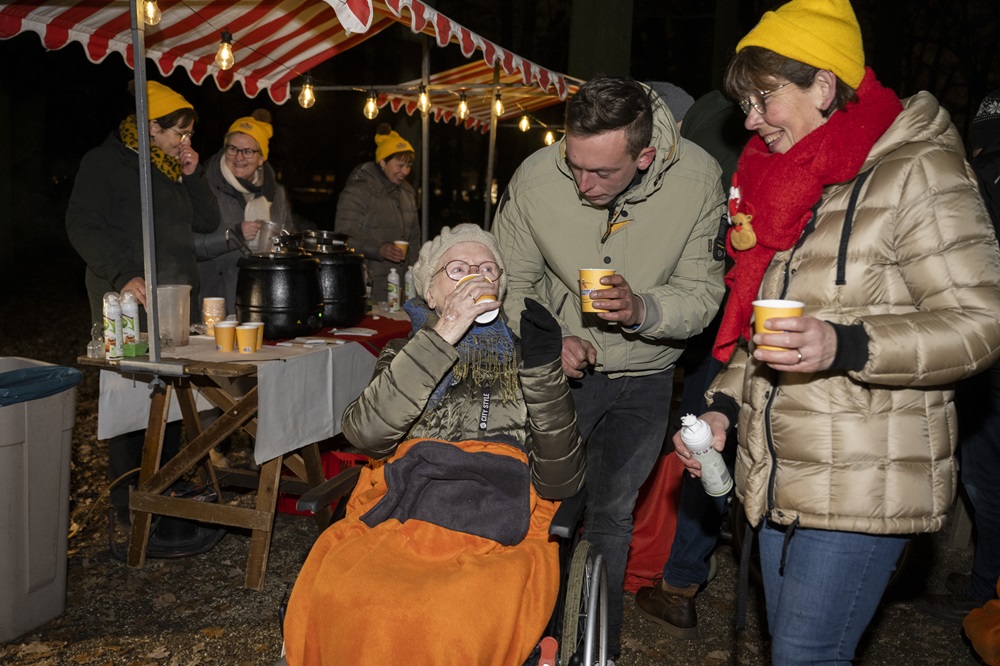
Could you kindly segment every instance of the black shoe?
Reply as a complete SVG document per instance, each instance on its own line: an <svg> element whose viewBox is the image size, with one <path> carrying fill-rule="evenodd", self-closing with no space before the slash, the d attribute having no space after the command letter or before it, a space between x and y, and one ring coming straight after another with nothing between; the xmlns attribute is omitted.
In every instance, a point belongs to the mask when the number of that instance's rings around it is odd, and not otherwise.
<svg viewBox="0 0 1000 666"><path fill-rule="evenodd" d="M694 598L699 586L695 584L685 588L673 587L661 579L656 586L640 588L636 594L636 604L641 615L665 628L670 635L682 639L689 640L698 638L697 619Z"/></svg>
<svg viewBox="0 0 1000 666"><path fill-rule="evenodd" d="M968 596L971 588L971 573L952 572L948 574L945 582L945 586L948 591L954 594Z"/></svg>
<svg viewBox="0 0 1000 666"><path fill-rule="evenodd" d="M960 625L968 613L983 605L966 594L947 593L949 594L929 595L916 601L913 606L920 612L926 615L953 622Z"/></svg>

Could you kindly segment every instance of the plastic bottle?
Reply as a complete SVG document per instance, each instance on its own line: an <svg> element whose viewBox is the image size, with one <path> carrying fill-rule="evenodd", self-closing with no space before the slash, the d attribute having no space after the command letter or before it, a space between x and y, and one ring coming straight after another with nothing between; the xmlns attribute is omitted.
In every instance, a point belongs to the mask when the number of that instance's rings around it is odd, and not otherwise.
<svg viewBox="0 0 1000 666"><path fill-rule="evenodd" d="M416 296L415 287L412 270L412 267L408 267L404 276L405 292L405 299L410 300Z"/></svg>
<svg viewBox="0 0 1000 666"><path fill-rule="evenodd" d="M391 268L387 279L388 283L387 290L388 294L387 298L388 308L389 312L396 312L400 310L400 277L395 267Z"/></svg>
<svg viewBox="0 0 1000 666"><path fill-rule="evenodd" d="M126 291L121 293L120 300L122 323L122 336L123 344L134 344L138 342L138 302L134 293L130 291Z"/></svg>
<svg viewBox="0 0 1000 666"><path fill-rule="evenodd" d="M119 297L116 292L107 292L103 298L103 327L105 358L111 360L120 359L123 355L122 326L122 312Z"/></svg>
<svg viewBox="0 0 1000 666"><path fill-rule="evenodd" d="M725 496L732 489L733 481L720 452L716 451L712 446L712 435L711 430L707 423L690 414L686 414L681 419L682 428L681 433L682 440L690 452L697 458L701 465L701 480L706 492L713 497Z"/></svg>

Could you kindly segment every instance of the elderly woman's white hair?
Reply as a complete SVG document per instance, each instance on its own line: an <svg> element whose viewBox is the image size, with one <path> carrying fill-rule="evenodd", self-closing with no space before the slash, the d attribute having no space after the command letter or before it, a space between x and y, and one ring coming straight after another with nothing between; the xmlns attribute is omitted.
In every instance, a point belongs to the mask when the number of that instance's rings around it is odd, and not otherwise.
<svg viewBox="0 0 1000 666"><path fill-rule="evenodd" d="M437 237L427 242L421 247L418 260L412 267L415 287L418 294L425 299L433 276L440 267L437 265L442 255L459 242L473 242L482 244L492 252L500 269L505 269L495 236L474 224L464 223L452 227L445 226ZM500 277L498 298L502 300L507 284L507 276L505 270Z"/></svg>

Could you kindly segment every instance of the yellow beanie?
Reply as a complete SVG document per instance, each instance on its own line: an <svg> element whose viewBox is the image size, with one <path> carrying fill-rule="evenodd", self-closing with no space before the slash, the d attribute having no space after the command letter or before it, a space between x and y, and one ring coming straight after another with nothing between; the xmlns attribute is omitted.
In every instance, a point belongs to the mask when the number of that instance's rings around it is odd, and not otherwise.
<svg viewBox="0 0 1000 666"><path fill-rule="evenodd" d="M849 0L793 0L774 11L767 11L758 23L737 45L736 53L749 46L762 47L786 57L820 69L831 71L849 86L856 89L863 80L865 60L860 28Z"/></svg>
<svg viewBox="0 0 1000 666"><path fill-rule="evenodd" d="M375 157L376 162L380 162L393 154L401 152L408 152L415 153L413 147L395 131L391 131L387 134L376 134L375 137L376 148Z"/></svg>
<svg viewBox="0 0 1000 666"><path fill-rule="evenodd" d="M185 98L168 87L155 81L147 81L147 95L148 115L149 119L154 120L165 116L182 108L195 108Z"/></svg>
<svg viewBox="0 0 1000 666"><path fill-rule="evenodd" d="M268 157L268 152L269 146L268 142L269 138L273 136L273 128L271 124L261 120L248 116L237 119L229 128L228 133L240 132L248 135L257 141L263 158L266 161Z"/></svg>

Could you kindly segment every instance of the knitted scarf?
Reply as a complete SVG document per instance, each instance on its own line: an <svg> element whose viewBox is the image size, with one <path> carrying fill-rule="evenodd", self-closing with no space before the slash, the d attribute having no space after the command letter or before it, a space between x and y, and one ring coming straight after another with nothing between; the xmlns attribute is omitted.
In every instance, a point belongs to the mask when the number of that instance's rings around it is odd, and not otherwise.
<svg viewBox="0 0 1000 666"><path fill-rule="evenodd" d="M154 144L150 143L150 155L152 164L169 179L173 182L181 182L183 175L180 162L167 154ZM119 124L119 138L123 145L138 153L138 133L135 115L130 115Z"/></svg>
<svg viewBox="0 0 1000 666"><path fill-rule="evenodd" d="M811 216L811 210L821 197L825 186L849 181L857 175L875 142L885 133L902 109L901 103L893 90L882 87L869 67L865 75L857 90L858 102L849 104L846 110L834 112L825 123L804 137L785 153L770 153L763 139L757 134L748 142L739 159L734 183L738 182L740 198L738 211L750 214L757 241L753 247L740 251L733 248L730 238L735 227L731 227L727 239L728 252L735 262L725 279L729 294L712 355L724 363L729 360L741 335L749 340L751 336L752 301L756 298L765 272L775 254L792 248L801 235Z"/></svg>
<svg viewBox="0 0 1000 666"><path fill-rule="evenodd" d="M478 387L499 380L500 402L511 403L517 400L518 390L517 360L512 331L507 326L502 317L498 317L488 325L474 324L456 346L459 358L456 364L434 389L425 409L429 412L438 404L451 387L470 377ZM403 308L410 317L412 328L411 335L424 326L433 326L438 316L428 308L421 298L412 298L404 303Z"/></svg>

